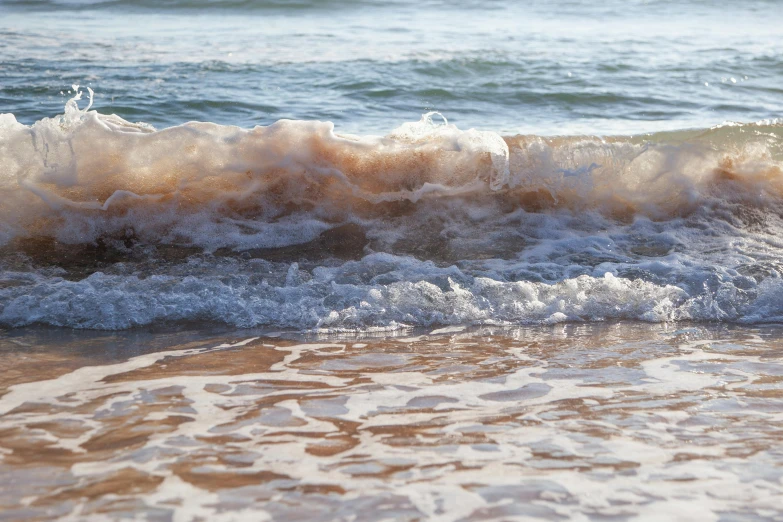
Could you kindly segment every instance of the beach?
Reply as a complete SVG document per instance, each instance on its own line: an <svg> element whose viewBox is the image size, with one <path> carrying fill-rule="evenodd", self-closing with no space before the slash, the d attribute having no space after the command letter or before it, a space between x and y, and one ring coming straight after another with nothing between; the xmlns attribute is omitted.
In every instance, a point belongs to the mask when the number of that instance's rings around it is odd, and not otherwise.
<svg viewBox="0 0 783 522"><path fill-rule="evenodd" d="M0 3L0 520L342 520L781 521L783 493L783 239L783 12L774 1L718 2L653 0L486 2L344 0L8 0Z"/></svg>

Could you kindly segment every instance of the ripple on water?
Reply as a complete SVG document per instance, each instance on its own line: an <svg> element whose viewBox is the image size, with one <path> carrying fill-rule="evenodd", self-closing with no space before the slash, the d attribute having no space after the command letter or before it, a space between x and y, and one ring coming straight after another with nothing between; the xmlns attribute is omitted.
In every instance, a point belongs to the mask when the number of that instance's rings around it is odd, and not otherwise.
<svg viewBox="0 0 783 522"><path fill-rule="evenodd" d="M51 519L68 515L85 519L143 514L146 518L239 516L328 520L354 515L364 520L437 518L447 520L501 518L648 518L773 520L780 516L783 357L781 328L687 327L675 330L663 325L621 323L504 329L456 329L410 337L336 337L307 340L263 336L225 342L190 332L160 334L157 350L132 356L108 355L107 346L134 342L131 334L64 333L48 336L40 330L13 331L0 337L0 483L0 505L11 518Z"/></svg>

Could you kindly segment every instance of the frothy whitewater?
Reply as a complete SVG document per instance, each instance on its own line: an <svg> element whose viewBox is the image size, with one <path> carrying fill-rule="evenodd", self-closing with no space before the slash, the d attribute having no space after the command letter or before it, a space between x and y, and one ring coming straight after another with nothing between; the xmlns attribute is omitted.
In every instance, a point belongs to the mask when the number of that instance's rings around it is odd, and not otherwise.
<svg viewBox="0 0 783 522"><path fill-rule="evenodd" d="M783 285L781 281L783 194L783 124L775 121L626 137L502 135L487 131L461 130L437 113L426 113L419 122L401 124L385 136L340 135L329 122L284 120L250 129L206 123L189 123L159 130L92 111L88 105L79 94L67 103L64 114L24 126L11 114L0 114L0 325L14 326L36 323L82 328L115 329L171 322L207 321L243 327L274 326L305 330L371 330L447 324L515 324L616 319L766 322L783 320Z"/></svg>

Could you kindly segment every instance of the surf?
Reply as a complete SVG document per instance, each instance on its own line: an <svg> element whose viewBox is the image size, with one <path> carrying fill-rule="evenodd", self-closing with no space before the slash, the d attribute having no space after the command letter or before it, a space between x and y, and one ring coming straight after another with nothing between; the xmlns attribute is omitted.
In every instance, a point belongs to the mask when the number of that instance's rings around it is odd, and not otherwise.
<svg viewBox="0 0 783 522"><path fill-rule="evenodd" d="M425 113L419 121L400 124L384 136L340 134L330 122L285 120L248 129L196 121L162 129L96 112L78 93L60 115L23 126L12 114L0 115L0 324L15 326L38 323L81 328L118 329L171 322L204 321L242 327L277 326L301 330L360 331L454 324L520 324L610 320L771 322L783 318L779 232L783 232L781 122L770 121L634 136L504 136L487 130L461 130L437 113Z"/></svg>
<svg viewBox="0 0 783 522"><path fill-rule="evenodd" d="M703 204L739 203L760 207L779 204L783 192L781 124L777 121L715 127L711 129L626 137L556 136L501 136L490 131L460 130L435 113L425 114L420 121L400 125L385 136L340 135L329 122L281 120L269 126L247 129L195 121L160 130L78 107L79 95L67 103L65 114L27 126L17 122L11 113L0 116L0 197L2 201L0 241L48 235L63 243L92 243L101 238L130 236L146 242L200 247L207 250L279 247L310 241L334 225L367 220L453 200L479 214L496 213L499 217L514 209L592 211L628 219L641 215L660 220L687 215Z"/></svg>

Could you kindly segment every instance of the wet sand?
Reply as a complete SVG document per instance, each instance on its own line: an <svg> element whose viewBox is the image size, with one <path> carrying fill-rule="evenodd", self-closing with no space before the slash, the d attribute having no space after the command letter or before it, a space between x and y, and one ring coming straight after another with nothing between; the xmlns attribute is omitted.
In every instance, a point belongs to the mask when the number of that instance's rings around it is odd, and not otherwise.
<svg viewBox="0 0 783 522"><path fill-rule="evenodd" d="M783 520L783 327L682 326L618 323L517 328L453 328L380 337L297 337L244 330L100 333L38 328L0 331L0 520L384 520Z"/></svg>

